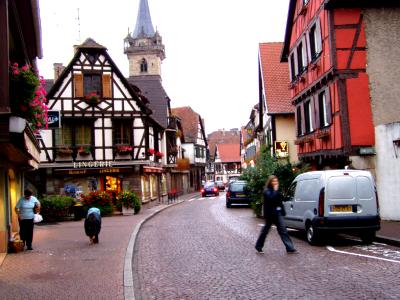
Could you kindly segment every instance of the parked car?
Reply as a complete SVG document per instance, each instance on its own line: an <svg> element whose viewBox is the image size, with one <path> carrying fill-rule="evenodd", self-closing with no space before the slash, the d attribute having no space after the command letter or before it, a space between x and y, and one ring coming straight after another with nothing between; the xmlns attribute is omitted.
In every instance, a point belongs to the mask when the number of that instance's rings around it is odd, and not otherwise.
<svg viewBox="0 0 400 300"><path fill-rule="evenodd" d="M225 183L222 181L216 181L217 186L219 190L225 190Z"/></svg>
<svg viewBox="0 0 400 300"><path fill-rule="evenodd" d="M201 190L202 197L206 197L208 195L219 196L219 190L217 184L213 182L207 182Z"/></svg>
<svg viewBox="0 0 400 300"><path fill-rule="evenodd" d="M366 171L352 170L330 170L328 171L320 171L308 172L297 176L290 187L285 199L284 205L286 213L285 220L288 227L305 230L307 239L310 244L316 244L321 237L328 233L348 233L360 236L364 243L371 243L380 227L379 204L375 186L373 178L370 172Z"/></svg>
<svg viewBox="0 0 400 300"><path fill-rule="evenodd" d="M226 207L229 208L232 206L232 203L237 204L246 204L250 205L252 201L251 194L246 181L237 180L235 181L230 183L228 186L226 194Z"/></svg>

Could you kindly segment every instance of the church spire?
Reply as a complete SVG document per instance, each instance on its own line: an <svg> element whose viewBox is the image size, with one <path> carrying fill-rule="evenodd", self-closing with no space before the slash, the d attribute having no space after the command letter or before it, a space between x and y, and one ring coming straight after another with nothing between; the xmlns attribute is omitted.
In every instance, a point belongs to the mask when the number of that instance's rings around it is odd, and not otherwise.
<svg viewBox="0 0 400 300"><path fill-rule="evenodd" d="M133 38L146 37L152 37L155 35L155 31L152 23L151 18L148 2L147 0L140 0L137 19L136 24L136 26L132 36Z"/></svg>

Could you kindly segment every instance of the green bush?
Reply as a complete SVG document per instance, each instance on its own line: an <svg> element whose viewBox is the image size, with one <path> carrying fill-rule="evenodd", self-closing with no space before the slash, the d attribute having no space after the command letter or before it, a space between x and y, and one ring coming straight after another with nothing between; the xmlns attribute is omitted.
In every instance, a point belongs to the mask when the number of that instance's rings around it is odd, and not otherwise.
<svg viewBox="0 0 400 300"><path fill-rule="evenodd" d="M261 212L263 203L263 193L267 179L271 175L276 175L279 180L281 193L285 194L296 176L308 170L308 165L292 164L289 159L281 161L279 161L272 156L267 148L262 148L260 154L257 158L255 167L246 169L241 177L241 179L248 181L248 186L252 193L253 202L252 203L252 207L256 216L261 216Z"/></svg>
<svg viewBox="0 0 400 300"><path fill-rule="evenodd" d="M84 195L81 196L84 209L86 212L89 208L94 207L100 209L102 216L108 215L112 214L115 208L113 204L113 201L110 195L106 192L97 191L93 191L88 194Z"/></svg>
<svg viewBox="0 0 400 300"><path fill-rule="evenodd" d="M41 204L41 213L45 221L49 222L53 222L60 221L66 217L70 216L72 207L76 202L74 198L66 196L56 195L51 195L45 197L40 200Z"/></svg>

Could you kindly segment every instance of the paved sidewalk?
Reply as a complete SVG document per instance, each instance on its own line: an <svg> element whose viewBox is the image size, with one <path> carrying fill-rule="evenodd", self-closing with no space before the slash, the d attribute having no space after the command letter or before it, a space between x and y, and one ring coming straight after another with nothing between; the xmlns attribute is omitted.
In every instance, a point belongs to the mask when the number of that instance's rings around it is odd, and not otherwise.
<svg viewBox="0 0 400 300"><path fill-rule="evenodd" d="M0 299L124 299L123 279L124 259L128 244L132 233L140 222L156 211L168 206L167 204L160 204L152 203L150 208L142 208L140 214L132 216L103 217L99 245L90 245L89 241L84 232L83 221L67 222L58 223L54 225L44 225L35 227L33 246L34 250L20 253L7 255L0 269ZM199 193L182 195L178 202L190 199Z"/></svg>
<svg viewBox="0 0 400 300"><path fill-rule="evenodd" d="M400 246L400 222L398 221L386 221L382 220L381 223L381 227L380 231L377 232L377 240L392 244L399 246Z"/></svg>

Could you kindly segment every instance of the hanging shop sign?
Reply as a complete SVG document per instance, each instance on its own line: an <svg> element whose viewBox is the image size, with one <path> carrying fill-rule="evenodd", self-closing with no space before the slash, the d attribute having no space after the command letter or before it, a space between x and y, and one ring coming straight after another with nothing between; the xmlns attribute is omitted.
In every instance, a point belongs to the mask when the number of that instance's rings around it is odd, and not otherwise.
<svg viewBox="0 0 400 300"><path fill-rule="evenodd" d="M275 156L278 158L285 158L289 156L288 147L288 142L286 141L275 141Z"/></svg>
<svg viewBox="0 0 400 300"><path fill-rule="evenodd" d="M49 109L47 118L48 120L48 128L60 128L61 126L61 120L60 111L50 110Z"/></svg>

